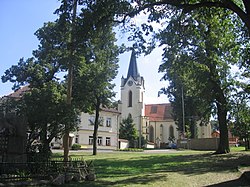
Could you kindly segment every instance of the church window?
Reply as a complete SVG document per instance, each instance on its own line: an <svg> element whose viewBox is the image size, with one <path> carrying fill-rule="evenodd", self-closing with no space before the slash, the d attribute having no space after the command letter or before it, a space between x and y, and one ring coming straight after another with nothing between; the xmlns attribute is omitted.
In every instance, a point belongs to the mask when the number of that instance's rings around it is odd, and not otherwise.
<svg viewBox="0 0 250 187"><path fill-rule="evenodd" d="M128 107L132 107L132 91L129 91L128 98Z"/></svg>
<svg viewBox="0 0 250 187"><path fill-rule="evenodd" d="M157 106L151 106L151 110L150 113L157 113Z"/></svg>
<svg viewBox="0 0 250 187"><path fill-rule="evenodd" d="M169 137L174 137L174 129L172 125L169 127Z"/></svg>
<svg viewBox="0 0 250 187"><path fill-rule="evenodd" d="M149 140L150 142L154 142L154 130L153 126L150 126L149 129Z"/></svg>
<svg viewBox="0 0 250 187"><path fill-rule="evenodd" d="M161 124L160 127L160 134L162 140L164 136L163 135L163 124Z"/></svg>

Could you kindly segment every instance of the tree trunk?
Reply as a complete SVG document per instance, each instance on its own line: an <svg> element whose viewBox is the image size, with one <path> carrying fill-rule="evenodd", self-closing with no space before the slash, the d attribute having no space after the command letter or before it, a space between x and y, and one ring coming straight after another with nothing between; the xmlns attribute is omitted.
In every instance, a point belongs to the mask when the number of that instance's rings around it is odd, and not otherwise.
<svg viewBox="0 0 250 187"><path fill-rule="evenodd" d="M226 103L224 99L221 99L216 103L217 105L218 113L218 117L220 132L220 141L219 146L216 152L217 154L221 154L228 153L230 152L229 145L228 134L227 119L227 114ZM224 96L222 97L224 98Z"/></svg>
<svg viewBox="0 0 250 187"><path fill-rule="evenodd" d="M95 111L95 121L94 126L93 141L93 155L97 155L97 138L98 132L99 120L100 104L99 98L97 98L97 101Z"/></svg>
<svg viewBox="0 0 250 187"><path fill-rule="evenodd" d="M68 77L67 94L67 100L66 102L69 108L71 108L71 102L73 82L73 67L72 62L69 62L68 67ZM64 161L66 162L68 161L69 151L69 132L70 134L69 126L70 126L67 121L65 124L65 133L63 138L64 156ZM76 15L77 5L77 0L74 0L73 5L73 9L72 24L72 28L70 38L70 42L69 40L70 46L70 56L73 57L74 55L74 45L73 47L74 39L73 41L74 34L74 27ZM72 57L71 59L73 59Z"/></svg>

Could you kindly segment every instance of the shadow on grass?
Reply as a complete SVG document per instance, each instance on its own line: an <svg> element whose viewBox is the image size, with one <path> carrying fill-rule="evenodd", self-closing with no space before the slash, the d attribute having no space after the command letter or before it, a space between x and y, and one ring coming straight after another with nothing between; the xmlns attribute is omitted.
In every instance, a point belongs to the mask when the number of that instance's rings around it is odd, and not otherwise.
<svg viewBox="0 0 250 187"><path fill-rule="evenodd" d="M249 181L244 178L245 177L240 177L240 178L233 180L227 181L220 183L212 185L206 186L207 187L239 187L239 186L241 187L246 186L250 186Z"/></svg>
<svg viewBox="0 0 250 187"><path fill-rule="evenodd" d="M122 186L124 185L147 184L157 182L160 180L167 180L168 173L174 172L186 175L200 175L209 172L237 172L238 166L242 165L246 166L250 166L250 156L245 154L237 153L231 153L233 154L221 155L204 154L186 155L165 155L161 154L157 155L141 155L137 154L128 158L124 159L114 156L113 158L101 159L94 160L97 179L95 182L84 182L84 186L109 186L118 185ZM218 184L211 186L235 186L235 184L244 184L243 179L239 179Z"/></svg>
<svg viewBox="0 0 250 187"><path fill-rule="evenodd" d="M108 160L107 159L103 160L100 159L95 161L96 170L98 175L102 177L118 177L120 176L144 173L171 172L181 172L185 174L197 175L209 172L232 171L230 172L237 171L238 166L241 165L250 166L250 155L236 154L219 155L205 154L200 154L198 155L159 155L139 157L132 157L131 159L127 160L112 159Z"/></svg>
<svg viewBox="0 0 250 187"><path fill-rule="evenodd" d="M145 174L147 175L142 175L119 180L113 181L98 180L93 182L83 182L84 186L88 187L92 187L111 186L117 185L122 186L139 185L145 185L149 183L154 183L156 181L162 180L163 176L165 178L166 176L159 175Z"/></svg>

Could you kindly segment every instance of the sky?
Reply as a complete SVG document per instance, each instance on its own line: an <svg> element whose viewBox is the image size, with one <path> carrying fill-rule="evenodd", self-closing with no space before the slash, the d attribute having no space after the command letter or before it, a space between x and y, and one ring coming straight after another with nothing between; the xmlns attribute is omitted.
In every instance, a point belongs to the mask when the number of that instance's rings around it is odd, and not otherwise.
<svg viewBox="0 0 250 187"><path fill-rule="evenodd" d="M18 0L1 0L0 3L0 76L4 75L4 72L13 65L17 65L20 58L26 59L32 56L32 51L38 48L39 42L34 34L38 29L42 27L45 22L56 20L57 16L53 12L60 6L60 2L57 0L26 0L22 1ZM161 49L157 49L147 56L141 56L137 58L137 64L140 75L144 77L145 81L145 104L161 103L165 103L169 101L166 95L162 95L158 98L158 91L163 87L167 86L167 81L160 81L163 74L158 73L158 68L161 63ZM131 52L126 52L119 56L119 65L118 74L114 82L116 86L113 91L117 92L115 100L120 100L120 82L122 76L126 77L130 59ZM0 80L0 97L11 93L13 84L8 82L3 84ZM117 32L118 43L126 42L126 35ZM138 18L138 23L140 20L142 18Z"/></svg>

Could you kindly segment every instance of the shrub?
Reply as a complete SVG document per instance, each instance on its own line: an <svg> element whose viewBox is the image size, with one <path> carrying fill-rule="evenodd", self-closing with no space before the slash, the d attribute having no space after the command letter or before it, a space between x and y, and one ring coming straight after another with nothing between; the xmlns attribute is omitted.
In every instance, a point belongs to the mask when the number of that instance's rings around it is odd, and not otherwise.
<svg viewBox="0 0 250 187"><path fill-rule="evenodd" d="M144 150L143 149L135 148L127 148L125 149L119 149L119 151L123 151L134 152L143 152Z"/></svg>
<svg viewBox="0 0 250 187"><path fill-rule="evenodd" d="M73 144L71 148L73 150L79 150L81 147L81 145L79 144Z"/></svg>

